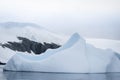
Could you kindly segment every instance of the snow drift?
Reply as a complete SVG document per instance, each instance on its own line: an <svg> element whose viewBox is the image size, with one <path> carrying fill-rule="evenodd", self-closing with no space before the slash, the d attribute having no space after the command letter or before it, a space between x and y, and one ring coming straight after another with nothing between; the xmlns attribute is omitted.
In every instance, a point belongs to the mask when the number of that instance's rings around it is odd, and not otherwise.
<svg viewBox="0 0 120 80"><path fill-rule="evenodd" d="M120 72L120 61L118 57L120 55L116 55L113 51L100 49L95 47L91 45L86 43L86 42L83 38L79 36L80 35L76 33L71 36L71 37L63 46L55 50L49 50L43 54L38 56L26 54L16 54L10 59L6 65L5 64L4 70L17 71L31 71L48 72L55 72L72 73L97 73L114 72Z"/></svg>

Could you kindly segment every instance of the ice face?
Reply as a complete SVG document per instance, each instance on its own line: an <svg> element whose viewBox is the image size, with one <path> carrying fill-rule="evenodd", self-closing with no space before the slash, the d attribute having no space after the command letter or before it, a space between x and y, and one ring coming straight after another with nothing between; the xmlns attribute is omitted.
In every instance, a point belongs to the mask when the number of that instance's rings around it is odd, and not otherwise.
<svg viewBox="0 0 120 80"><path fill-rule="evenodd" d="M119 65L120 67L120 62L118 58L114 52L107 50L103 50L95 47L89 44L87 44L85 40L81 37L80 37L78 33L76 33L71 36L71 37L62 47L55 50L49 50L42 55L38 56L34 56L27 54L17 54L12 57L8 62L4 68L4 70L21 71L32 71L49 72L55 72L72 73L97 73L114 72L120 72Z"/></svg>
<svg viewBox="0 0 120 80"><path fill-rule="evenodd" d="M70 38L65 44L63 44L65 45L59 48L54 50L50 49L43 54L39 55L32 55L21 53L20 54L18 53L19 56L21 56L26 59L26 58L30 60L40 60L45 59L50 56L51 56L56 53L62 50L72 47L80 38L79 34L77 33L73 34ZM82 38L81 37L81 39L82 39Z"/></svg>

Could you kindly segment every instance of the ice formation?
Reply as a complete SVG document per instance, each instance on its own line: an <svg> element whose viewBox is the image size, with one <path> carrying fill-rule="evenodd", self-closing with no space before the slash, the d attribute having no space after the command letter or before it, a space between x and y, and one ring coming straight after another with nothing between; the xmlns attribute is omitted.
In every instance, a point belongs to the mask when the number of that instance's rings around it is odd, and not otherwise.
<svg viewBox="0 0 120 80"><path fill-rule="evenodd" d="M29 71L46 72L54 72L71 73L97 73L114 72L120 72L120 66L119 53L117 56L113 51L109 50L105 50L97 48L89 44L87 44L85 40L81 37L80 37L78 33L76 33L71 36L71 37L63 46L55 50L49 50L43 54L39 55L20 54L15 54L7 63L4 68L4 70L17 71Z"/></svg>

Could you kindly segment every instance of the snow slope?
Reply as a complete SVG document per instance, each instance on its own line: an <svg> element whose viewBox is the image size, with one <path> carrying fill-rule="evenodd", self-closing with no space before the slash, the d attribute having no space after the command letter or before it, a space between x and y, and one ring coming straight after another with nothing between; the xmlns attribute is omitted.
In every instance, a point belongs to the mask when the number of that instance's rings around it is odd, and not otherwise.
<svg viewBox="0 0 120 80"><path fill-rule="evenodd" d="M21 71L32 71L49 72L55 72L72 73L97 73L114 72L120 72L120 61L118 57L113 51L109 50L105 50L97 48L91 45L86 43L86 42L83 38L79 36L80 35L76 33L74 34L73 34L66 44L64 44L61 48L54 50L45 52L43 55L37 56L32 56L28 54L15 54L8 62L4 68L4 70Z"/></svg>
<svg viewBox="0 0 120 80"><path fill-rule="evenodd" d="M120 41L118 40L114 40L106 39L102 39L90 38L86 38L86 42L91 44L98 48L105 49L111 49L116 52L120 53Z"/></svg>
<svg viewBox="0 0 120 80"><path fill-rule="evenodd" d="M0 42L12 41L16 41L19 40L15 37L20 36L22 36L34 41L41 42L52 42L56 43L61 44L63 40L61 40L61 36L53 33L49 31L38 25L31 23L26 23L12 22L8 22L4 23L0 23L0 34L1 32L0 37Z"/></svg>

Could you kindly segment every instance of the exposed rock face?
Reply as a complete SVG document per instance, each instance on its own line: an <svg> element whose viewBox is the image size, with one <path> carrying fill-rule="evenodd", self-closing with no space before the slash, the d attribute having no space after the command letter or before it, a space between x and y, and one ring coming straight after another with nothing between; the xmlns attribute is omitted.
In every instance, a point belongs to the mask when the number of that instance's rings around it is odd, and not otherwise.
<svg viewBox="0 0 120 80"><path fill-rule="evenodd" d="M16 37L20 40L22 41L20 42L10 42L3 44L0 45L4 48L6 47L12 50L17 51L23 52L28 51L26 52L31 53L32 50L35 54L40 54L44 52L48 49L55 49L60 47L60 45L53 43L48 43L44 42L43 44L41 43L37 43L39 42L32 41L26 38L22 37Z"/></svg>
<svg viewBox="0 0 120 80"><path fill-rule="evenodd" d="M2 63L0 60L0 65L5 65L7 63Z"/></svg>

